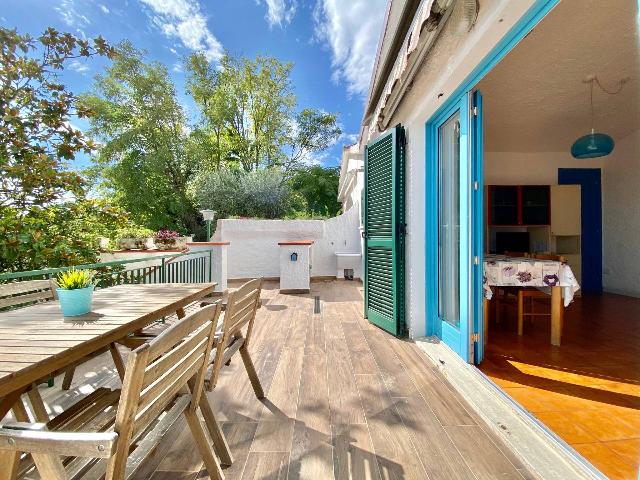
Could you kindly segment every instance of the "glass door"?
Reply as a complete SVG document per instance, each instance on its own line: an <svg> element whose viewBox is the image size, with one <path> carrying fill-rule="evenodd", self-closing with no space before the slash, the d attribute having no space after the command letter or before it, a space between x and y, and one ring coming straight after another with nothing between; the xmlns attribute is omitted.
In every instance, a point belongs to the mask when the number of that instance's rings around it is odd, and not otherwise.
<svg viewBox="0 0 640 480"><path fill-rule="evenodd" d="M427 208L427 314L432 326L429 330L439 337L466 361L471 361L470 354L471 334L473 330L473 323L470 317L471 308L471 251L470 232L471 178L469 152L469 95L463 95L459 102L437 116L427 127L429 170Z"/></svg>

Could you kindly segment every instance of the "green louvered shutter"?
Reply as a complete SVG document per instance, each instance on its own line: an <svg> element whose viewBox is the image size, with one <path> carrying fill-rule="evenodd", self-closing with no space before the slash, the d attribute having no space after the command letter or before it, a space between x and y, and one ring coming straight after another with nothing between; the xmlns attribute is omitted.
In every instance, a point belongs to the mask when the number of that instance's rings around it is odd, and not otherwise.
<svg viewBox="0 0 640 480"><path fill-rule="evenodd" d="M405 234L405 175L404 170L405 142L404 129L399 125L366 146L365 155L364 235L365 239L365 314L369 321L397 336L403 336L405 332L404 252Z"/></svg>

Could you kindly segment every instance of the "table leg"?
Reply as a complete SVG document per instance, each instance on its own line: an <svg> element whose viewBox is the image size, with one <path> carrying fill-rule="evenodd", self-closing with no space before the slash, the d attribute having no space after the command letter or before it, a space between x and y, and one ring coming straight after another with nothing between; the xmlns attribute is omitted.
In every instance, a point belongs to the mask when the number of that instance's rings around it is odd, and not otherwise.
<svg viewBox="0 0 640 480"><path fill-rule="evenodd" d="M523 336L524 307L524 298L522 290L519 289L517 299L517 332L519 336Z"/></svg>
<svg viewBox="0 0 640 480"><path fill-rule="evenodd" d="M37 384L38 383L34 383L28 393L29 400L31 404L33 413L35 418L37 422L45 423L49 421L49 416L46 410L46 408L38 389Z"/></svg>
<svg viewBox="0 0 640 480"><path fill-rule="evenodd" d="M551 288L551 344L559 347L561 343L562 325L562 290L560 286L555 286Z"/></svg>

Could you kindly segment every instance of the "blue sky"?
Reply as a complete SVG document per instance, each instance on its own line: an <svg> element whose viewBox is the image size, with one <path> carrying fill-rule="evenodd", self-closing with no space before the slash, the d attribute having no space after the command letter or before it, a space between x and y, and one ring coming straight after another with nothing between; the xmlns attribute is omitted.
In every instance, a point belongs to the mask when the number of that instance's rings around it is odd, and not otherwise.
<svg viewBox="0 0 640 480"><path fill-rule="evenodd" d="M56 0L3 1L0 23L4 26L37 36L49 26L87 38L101 35L112 44L128 38L136 47L147 50L149 59L161 61L169 67L181 101L189 115L195 115L195 110L184 92L185 77L181 67L182 61L191 51L204 51L214 64L225 49L234 55L254 56L267 55L293 62L292 82L298 98L299 107L312 107L338 113L343 134L338 143L316 158L325 165L339 165L342 145L354 143L362 117L363 107L386 6L385 0ZM72 63L64 73L63 79L73 92L80 93L89 89L94 75L102 70L106 62L100 59ZM86 165L89 159L79 157L74 164L79 167ZM87 125L73 119L74 125L84 129Z"/></svg>

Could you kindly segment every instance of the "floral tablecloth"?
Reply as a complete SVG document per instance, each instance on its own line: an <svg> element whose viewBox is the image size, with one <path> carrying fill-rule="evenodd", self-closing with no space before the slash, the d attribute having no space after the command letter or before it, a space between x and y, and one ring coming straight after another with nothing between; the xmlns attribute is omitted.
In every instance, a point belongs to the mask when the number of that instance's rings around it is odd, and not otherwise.
<svg viewBox="0 0 640 480"><path fill-rule="evenodd" d="M565 307L571 303L575 294L580 287L569 265L561 262L520 257L508 257L500 255L484 255L484 270L483 285L486 299L491 299L493 294L491 286L537 287L541 288L557 286L562 287L563 298Z"/></svg>

